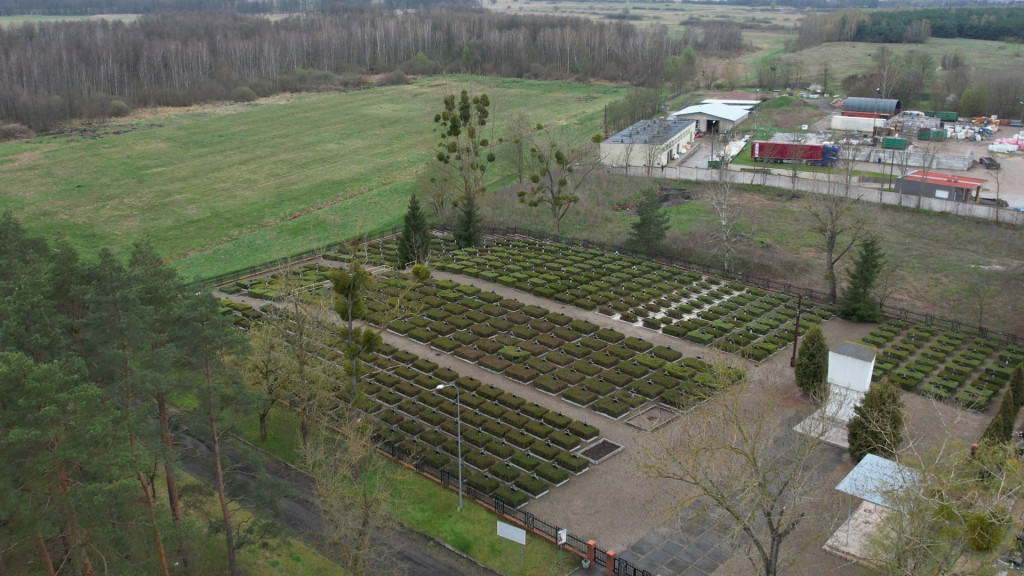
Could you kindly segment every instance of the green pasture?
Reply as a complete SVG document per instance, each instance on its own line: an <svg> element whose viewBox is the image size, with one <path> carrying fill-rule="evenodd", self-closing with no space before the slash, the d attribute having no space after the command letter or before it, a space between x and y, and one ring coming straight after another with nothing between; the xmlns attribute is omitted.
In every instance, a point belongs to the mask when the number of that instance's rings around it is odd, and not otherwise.
<svg viewBox="0 0 1024 576"><path fill-rule="evenodd" d="M409 85L373 88L354 92L287 95L256 102L162 116L23 142L0 144L0 189L7 207L34 232L50 236L62 235L88 255L105 246L123 256L135 241L149 238L186 278L207 277L292 254L357 234L385 230L400 223L416 175L429 168L434 141L433 118L445 93L466 90L490 95L492 124L497 136L511 117L522 113L530 122L582 123L596 130L604 104L625 92L622 87L460 76L426 78ZM507 165L498 165L491 176L498 181L511 173Z"/></svg>
<svg viewBox="0 0 1024 576"><path fill-rule="evenodd" d="M929 54L935 59L935 66L939 67L943 55L961 51L964 55L969 66L980 69L1013 69L1024 65L1024 58L1017 45L1004 42L964 39L932 38L924 44L886 44L894 53L901 56L909 52ZM839 42L825 44L790 54L779 54L783 57L794 58L802 63L809 77L808 82L820 81L822 63L829 63L830 87L838 87L843 78L851 74L867 72L873 65L873 56L882 44ZM946 71L936 70L935 77L941 80Z"/></svg>
<svg viewBox="0 0 1024 576"><path fill-rule="evenodd" d="M116 20L128 22L136 19L139 15L131 14L107 14L109 15L87 16L65 15L30 15L0 16L0 28L18 26L28 22L35 23L93 19Z"/></svg>

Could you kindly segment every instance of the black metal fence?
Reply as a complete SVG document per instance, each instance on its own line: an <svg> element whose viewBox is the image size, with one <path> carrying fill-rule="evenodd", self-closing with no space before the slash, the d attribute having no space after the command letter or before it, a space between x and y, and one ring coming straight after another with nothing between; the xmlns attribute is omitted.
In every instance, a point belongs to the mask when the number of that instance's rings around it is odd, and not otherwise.
<svg viewBox="0 0 1024 576"><path fill-rule="evenodd" d="M494 236L519 237L525 239L557 243L632 257L647 259L663 265L695 271L792 296L801 296L822 304L829 304L828 294L813 289L733 271L672 257L651 257L646 254L628 249L625 246L550 234L546 232L516 227L486 227L483 233ZM1001 338L1010 343L1016 342L1019 336L990 330L982 326L972 326L961 321L946 319L889 305L882 305L882 312L886 317L914 322L918 322L955 332L976 336Z"/></svg>
<svg viewBox="0 0 1024 576"><path fill-rule="evenodd" d="M463 479L463 495L491 509L496 513L515 522L524 528L553 542L557 542L557 534L560 528L543 520L531 512L520 510L506 503L500 498L493 496L474 487ZM444 486L458 491L458 476L447 471L433 467L393 443L377 438L379 449L392 459L410 466L423 475L434 479ZM653 576L650 572L634 566L624 559L616 558L613 573L622 576ZM587 557L587 541L568 532L564 549L582 558ZM596 547L594 563L603 568L607 563L607 552Z"/></svg>
<svg viewBox="0 0 1024 576"><path fill-rule="evenodd" d="M621 576L653 576L651 572L632 565L624 559L620 558L615 558L614 573Z"/></svg>
<svg viewBox="0 0 1024 576"><path fill-rule="evenodd" d="M514 237L531 240L550 242L650 260L663 265L690 270L793 296L801 296L822 304L829 304L828 294L809 288L743 273L672 257L651 256L629 249L622 245L562 236L528 228L490 226L483 229L484 235ZM1006 334L958 321L912 311L905 308L883 305L881 310L886 317L925 324L951 331L975 336L1000 338L1009 343L1018 342L1018 335ZM194 291L203 290L230 281L317 256L347 246L347 240L329 244L319 249L310 250L198 281L193 284ZM363 237L364 241L373 242L399 233L402 229L395 227ZM435 227L438 231L451 232L443 227Z"/></svg>
<svg viewBox="0 0 1024 576"><path fill-rule="evenodd" d="M325 253L345 248L349 245L349 241L341 241L328 244L322 247L301 252L267 261L251 266L215 276L193 280L191 286L194 291L205 290L221 284L270 270L290 265L300 261L319 256ZM396 234L402 230L398 227L394 227L389 230L384 230L363 236L362 240L366 242L374 242Z"/></svg>

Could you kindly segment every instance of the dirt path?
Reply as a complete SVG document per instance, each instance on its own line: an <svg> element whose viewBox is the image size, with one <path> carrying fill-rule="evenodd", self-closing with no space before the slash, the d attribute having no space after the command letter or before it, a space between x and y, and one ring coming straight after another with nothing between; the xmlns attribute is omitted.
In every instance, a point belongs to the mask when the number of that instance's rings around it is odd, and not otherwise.
<svg viewBox="0 0 1024 576"><path fill-rule="evenodd" d="M410 576L435 576L443 574L457 576L498 576L498 573L482 567L417 532L402 528L379 535L379 540L393 554L389 560L395 565L382 568L388 573L404 574ZM277 520L296 533L306 544L330 557L319 543L319 535L323 529L323 521L316 509L311 478L293 467L263 452L265 472L274 479L288 484L292 490L277 499L278 513ZM253 468L247 465L242 443L236 439L227 439L223 445L225 456L236 464L228 469L228 482L237 489L231 496L245 500L251 498L256 487L252 481ZM188 447L179 463L182 468L205 483L212 484L214 480L210 450L205 443L194 437L181 432L175 441Z"/></svg>

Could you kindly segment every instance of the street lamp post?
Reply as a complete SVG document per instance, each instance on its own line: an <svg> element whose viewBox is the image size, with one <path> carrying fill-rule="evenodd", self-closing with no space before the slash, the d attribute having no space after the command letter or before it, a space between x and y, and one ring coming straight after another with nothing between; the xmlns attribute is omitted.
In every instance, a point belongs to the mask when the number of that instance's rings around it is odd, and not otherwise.
<svg viewBox="0 0 1024 576"><path fill-rule="evenodd" d="M790 362L790 367L795 367L797 356L797 343L799 335L800 318L802 310L802 295L798 295L797 312L793 340L793 345L792 354Z"/></svg>
<svg viewBox="0 0 1024 576"><path fill-rule="evenodd" d="M446 387L451 387L455 389L456 393L457 415L457 446L458 468L458 479L459 485L458 487L459 501L457 509L461 511L463 507L463 500L462 494L463 490L462 471L461 440L461 405L459 388L454 384L438 384L435 389L439 391Z"/></svg>

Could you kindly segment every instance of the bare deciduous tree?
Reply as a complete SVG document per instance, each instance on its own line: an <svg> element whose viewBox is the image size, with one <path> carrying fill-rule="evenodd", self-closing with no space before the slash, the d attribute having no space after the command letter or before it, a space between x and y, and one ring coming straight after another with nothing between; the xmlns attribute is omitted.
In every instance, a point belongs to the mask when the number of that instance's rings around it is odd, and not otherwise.
<svg viewBox="0 0 1024 576"><path fill-rule="evenodd" d="M710 235L711 246L710 254L720 259L725 270L732 270L734 262L741 239L740 227L741 213L741 204L737 198L738 192L732 179L732 173L725 169L725 164L719 164L718 173L718 178L702 184L703 196L713 210L715 220Z"/></svg>
<svg viewBox="0 0 1024 576"><path fill-rule="evenodd" d="M837 296L837 264L860 240L868 231L867 222L859 207L859 199L836 189L837 183L830 182L826 191L822 193L813 192L808 195L805 209L812 218L811 230L821 238L825 254L825 277L830 303L835 303Z"/></svg>
<svg viewBox="0 0 1024 576"><path fill-rule="evenodd" d="M645 474L674 481L682 485L687 496L677 504L681 507L695 500L705 501L712 508L725 512L734 523L736 531L748 541L751 547L749 558L759 574L774 576L789 563L783 553L782 545L804 518L800 503L817 483L814 466L822 448L820 439L826 430L817 430L808 435L798 434L779 421L778 379L782 377L781 371L764 373L757 381L740 383L697 407L688 420L691 424L641 450L641 469Z"/></svg>
<svg viewBox="0 0 1024 576"><path fill-rule="evenodd" d="M557 135L554 128L538 125L537 132L531 140L529 153L536 169L530 175L530 189L518 191L519 201L532 207L545 206L549 209L556 234L560 235L560 226L561 222L572 206L580 200L578 192L589 174L599 165L598 158L594 152L594 145L600 141L600 135L595 135L589 143L570 131L560 130Z"/></svg>
<svg viewBox="0 0 1024 576"><path fill-rule="evenodd" d="M531 128L529 122L523 114L517 114L509 120L505 138L509 152L507 156L516 171L519 184L523 184L530 170L530 156L529 152L530 146Z"/></svg>
<svg viewBox="0 0 1024 576"><path fill-rule="evenodd" d="M382 536L396 524L389 514L393 469L388 463L386 457L379 453L372 439L373 429L368 421L355 418L343 418L339 428L324 430L315 440L311 468L315 484L316 500L324 521L324 528L321 533L325 543L342 557L345 566L353 576L398 574L398 567L394 560L394 550Z"/></svg>
<svg viewBox="0 0 1024 576"><path fill-rule="evenodd" d="M1013 523L1012 511L1014 503L1024 489L1024 470L1012 446L1000 444L972 447L947 435L937 439L932 438L928 449L922 439L909 442L896 458L904 467L884 493L891 504L879 529L869 543L867 550L877 573L886 576L909 576L921 574L947 574L952 573L997 574L993 564L1003 534Z"/></svg>

